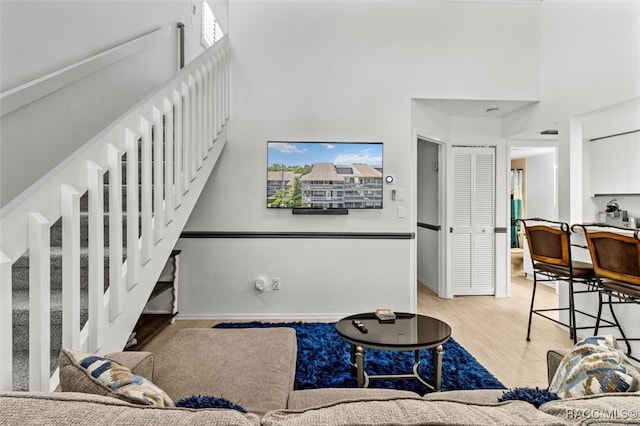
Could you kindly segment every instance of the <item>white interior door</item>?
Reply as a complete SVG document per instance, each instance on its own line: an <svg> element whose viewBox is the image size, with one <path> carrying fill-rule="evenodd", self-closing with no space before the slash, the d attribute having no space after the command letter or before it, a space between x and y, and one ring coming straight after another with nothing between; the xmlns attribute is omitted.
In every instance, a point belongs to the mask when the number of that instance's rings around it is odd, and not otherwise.
<svg viewBox="0 0 640 426"><path fill-rule="evenodd" d="M453 295L493 295L495 291L495 147L459 147L453 146L452 150L453 154L453 192L452 201L453 211L451 219L451 259Z"/></svg>

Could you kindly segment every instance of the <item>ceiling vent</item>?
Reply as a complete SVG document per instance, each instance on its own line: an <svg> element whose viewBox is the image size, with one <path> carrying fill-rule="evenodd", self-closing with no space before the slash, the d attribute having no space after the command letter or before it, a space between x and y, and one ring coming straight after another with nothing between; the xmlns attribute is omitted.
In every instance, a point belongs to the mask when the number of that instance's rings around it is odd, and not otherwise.
<svg viewBox="0 0 640 426"><path fill-rule="evenodd" d="M541 135L558 135L558 130L545 130L540 132Z"/></svg>

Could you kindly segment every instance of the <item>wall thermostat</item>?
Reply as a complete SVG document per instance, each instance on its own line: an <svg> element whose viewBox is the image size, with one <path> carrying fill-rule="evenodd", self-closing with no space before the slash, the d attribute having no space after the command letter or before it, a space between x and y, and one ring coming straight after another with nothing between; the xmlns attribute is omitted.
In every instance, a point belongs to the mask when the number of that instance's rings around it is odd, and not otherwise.
<svg viewBox="0 0 640 426"><path fill-rule="evenodd" d="M387 175L385 178L385 182L389 184L393 183L394 179L394 177L390 175Z"/></svg>

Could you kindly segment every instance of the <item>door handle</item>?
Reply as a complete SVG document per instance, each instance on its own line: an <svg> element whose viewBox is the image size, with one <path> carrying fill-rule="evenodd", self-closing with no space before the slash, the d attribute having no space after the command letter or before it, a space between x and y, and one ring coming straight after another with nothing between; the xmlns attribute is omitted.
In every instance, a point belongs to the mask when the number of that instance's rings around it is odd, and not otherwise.
<svg viewBox="0 0 640 426"><path fill-rule="evenodd" d="M453 233L454 229L453 227L450 227L449 230L450 233Z"/></svg>

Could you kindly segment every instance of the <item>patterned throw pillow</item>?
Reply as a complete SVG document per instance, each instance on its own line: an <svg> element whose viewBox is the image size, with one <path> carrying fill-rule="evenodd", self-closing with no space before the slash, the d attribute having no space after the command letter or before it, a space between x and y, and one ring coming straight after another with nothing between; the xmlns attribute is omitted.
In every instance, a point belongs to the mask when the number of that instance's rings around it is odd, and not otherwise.
<svg viewBox="0 0 640 426"><path fill-rule="evenodd" d="M611 335L589 337L579 342L563 358L548 390L556 393L562 398L578 397L587 395L616 392L635 392L640 390L640 373L631 363L628 358L618 347L615 338Z"/></svg>
<svg viewBox="0 0 640 426"><path fill-rule="evenodd" d="M78 392L96 394L114 397L136 404L166 407L173 407L174 403L168 395L153 383L143 377L133 373L127 368L112 360L92 354L63 349L61 349L59 357L60 377L60 385L63 392Z"/></svg>

